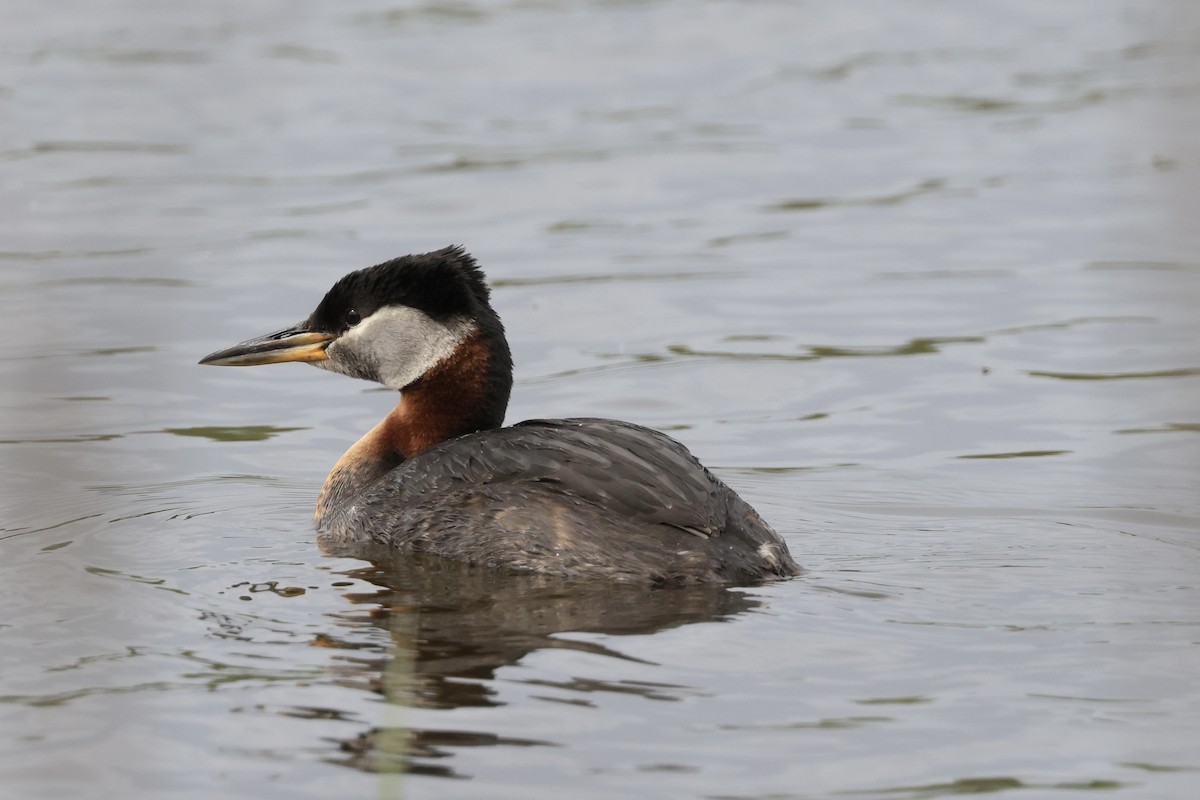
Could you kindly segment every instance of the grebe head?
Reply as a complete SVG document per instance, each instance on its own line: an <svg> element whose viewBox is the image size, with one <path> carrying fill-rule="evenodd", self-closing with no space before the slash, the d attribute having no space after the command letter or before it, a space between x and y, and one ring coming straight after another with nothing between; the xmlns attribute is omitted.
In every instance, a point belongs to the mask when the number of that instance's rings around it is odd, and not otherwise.
<svg viewBox="0 0 1200 800"><path fill-rule="evenodd" d="M471 349L485 356L473 360L485 374L474 376L489 385L493 408L498 402L501 419L511 386L511 358L500 320L491 307L486 279L472 257L458 246L429 253L405 256L348 274L336 282L310 316L301 323L267 335L251 339L207 356L198 363L221 366L243 366L299 361L356 378L374 381L397 390L409 389L440 366Z"/></svg>

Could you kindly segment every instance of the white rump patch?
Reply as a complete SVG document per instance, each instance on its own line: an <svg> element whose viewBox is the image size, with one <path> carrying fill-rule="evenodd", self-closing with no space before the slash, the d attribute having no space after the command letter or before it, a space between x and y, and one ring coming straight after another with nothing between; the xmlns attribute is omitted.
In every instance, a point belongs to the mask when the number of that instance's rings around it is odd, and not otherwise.
<svg viewBox="0 0 1200 800"><path fill-rule="evenodd" d="M764 543L757 548L757 553L763 561L773 568L778 568L781 564L775 543Z"/></svg>

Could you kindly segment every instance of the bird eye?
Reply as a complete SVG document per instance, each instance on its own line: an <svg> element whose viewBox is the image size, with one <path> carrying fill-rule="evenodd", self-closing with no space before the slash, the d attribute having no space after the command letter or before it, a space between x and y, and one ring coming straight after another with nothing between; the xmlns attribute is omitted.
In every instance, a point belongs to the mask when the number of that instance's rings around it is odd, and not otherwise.
<svg viewBox="0 0 1200 800"><path fill-rule="evenodd" d="M354 309L350 309L346 314L345 319L348 326L353 327L357 325L361 322L361 315Z"/></svg>

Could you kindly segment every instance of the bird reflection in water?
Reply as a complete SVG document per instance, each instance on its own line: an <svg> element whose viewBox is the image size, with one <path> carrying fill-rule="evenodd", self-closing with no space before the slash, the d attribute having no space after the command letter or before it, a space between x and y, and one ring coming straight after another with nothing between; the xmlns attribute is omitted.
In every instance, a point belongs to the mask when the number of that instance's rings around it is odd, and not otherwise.
<svg viewBox="0 0 1200 800"><path fill-rule="evenodd" d="M366 559L370 564L343 574L375 585L375 591L345 591L345 596L356 608L336 617L345 628L319 636L316 646L346 650L338 684L377 694L391 704L424 709L502 706L494 686L498 671L541 649L568 649L644 663L606 644L558 636L564 633L643 635L692 623L724 620L759 606L759 600L742 592L706 585L660 589L605 585L589 586L549 577L505 575L430 555L400 553L384 545L360 544L340 547L329 555ZM493 732L397 727L372 727L338 743L339 752L327 760L370 772L397 772L446 777L465 777L444 761L458 748L484 746L556 746L554 742L507 736ZM578 677L566 682L537 682L558 696L543 699L589 705L586 695L595 692L633 693L652 699L669 699L694 692L688 687ZM377 633L363 636L363 629L388 631L388 642L381 648Z"/></svg>

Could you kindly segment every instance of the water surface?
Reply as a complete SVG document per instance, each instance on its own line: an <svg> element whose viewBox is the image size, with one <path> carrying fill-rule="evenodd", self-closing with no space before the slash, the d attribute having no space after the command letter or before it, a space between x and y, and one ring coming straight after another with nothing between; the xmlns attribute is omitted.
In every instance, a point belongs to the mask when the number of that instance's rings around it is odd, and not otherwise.
<svg viewBox="0 0 1200 800"><path fill-rule="evenodd" d="M1192 797L1200 774L1200 326L1199 195L1200 19L1187 3L823 4L769 2L262 3L43 5L10 0L0 35L0 323L6 346L0 358L0 775L17 797L641 797L686 798L1043 796ZM219 371L194 366L202 354L303 318L344 271L462 242L487 269L519 363L509 419L586 414L630 419L677 435L775 524L807 573L763 587L649 592L516 579L385 553L324 554L315 545L310 509L328 466L395 402L390 393L301 366Z"/></svg>

